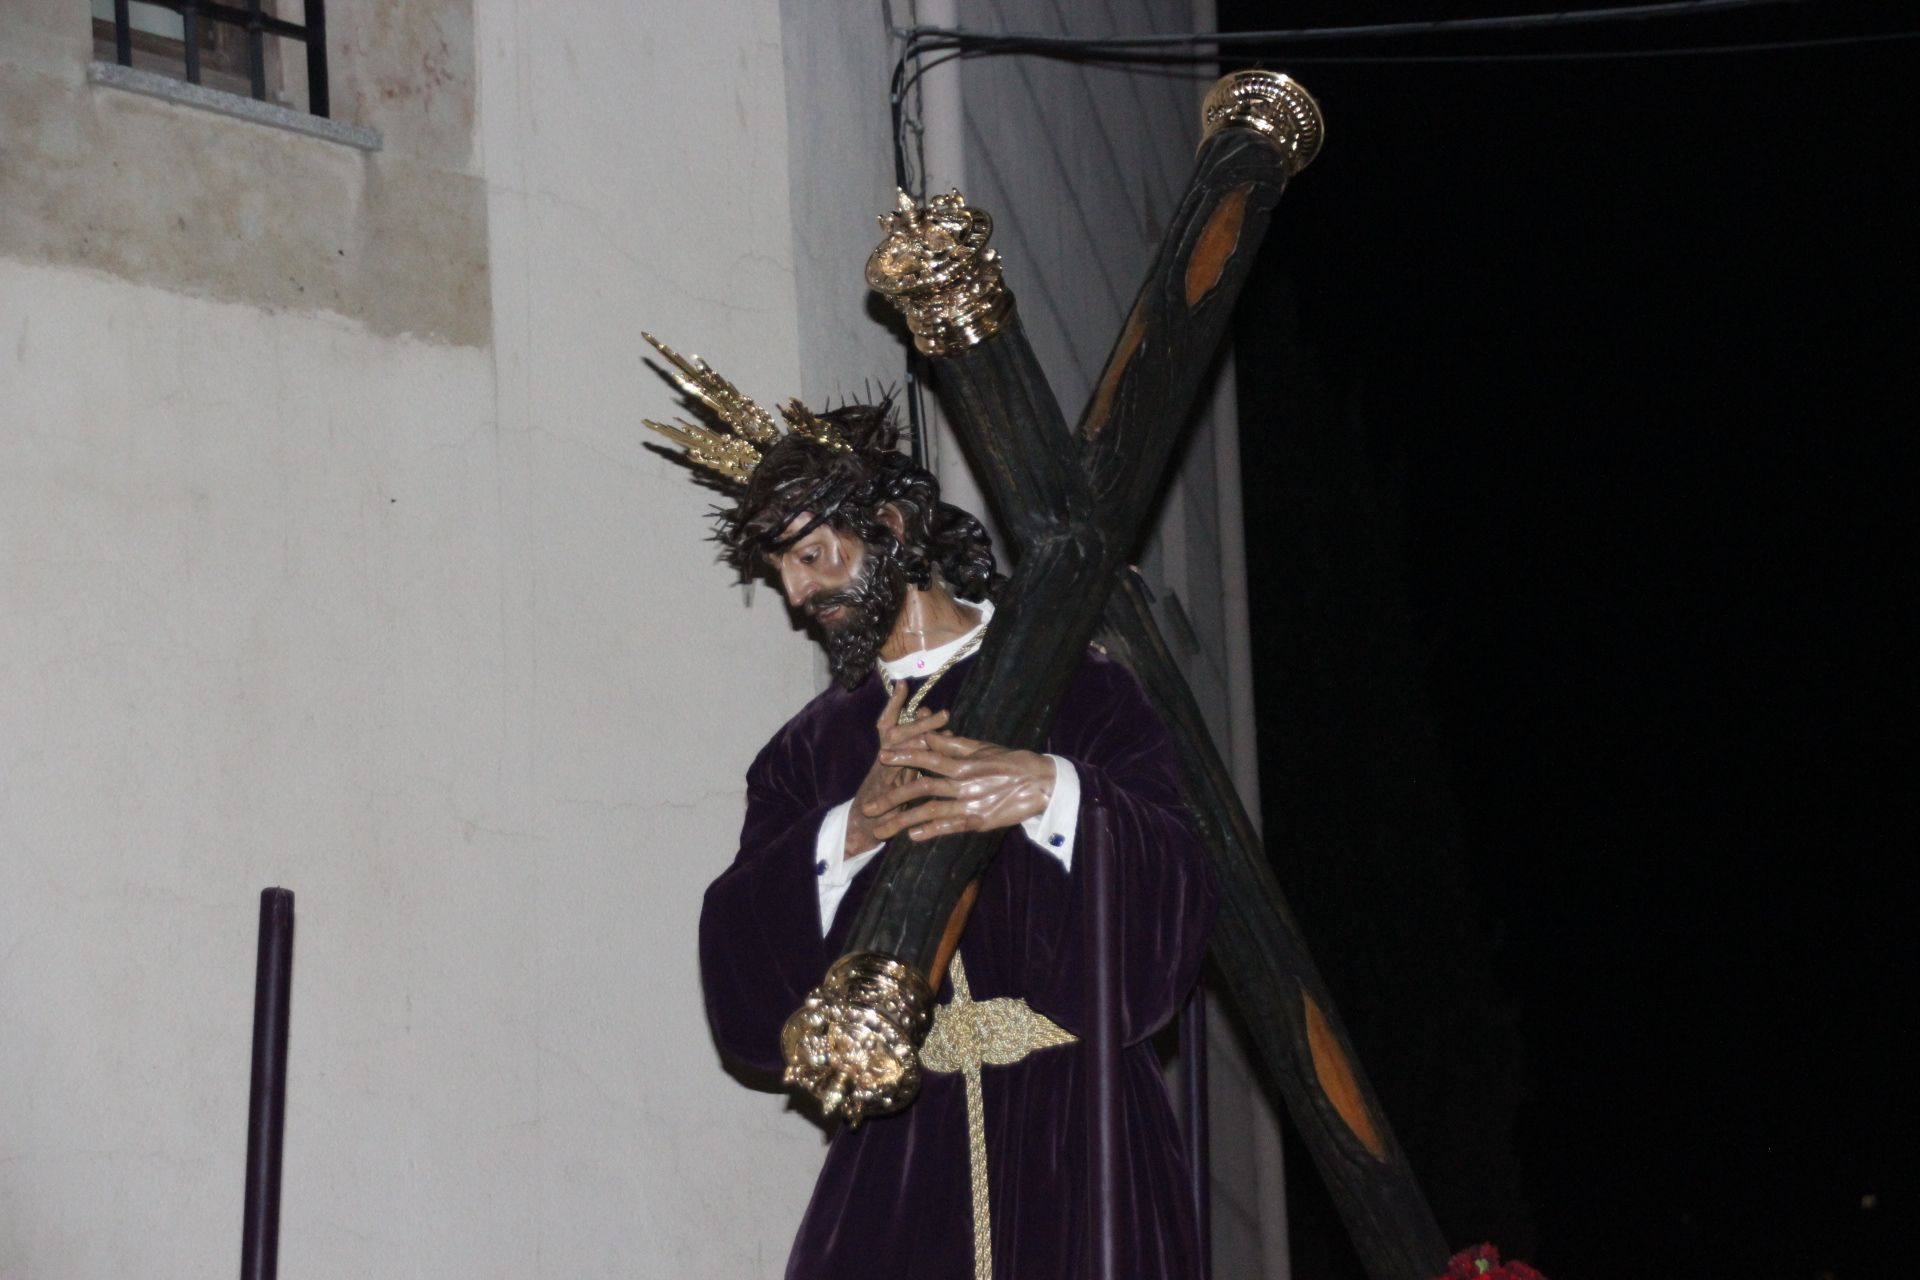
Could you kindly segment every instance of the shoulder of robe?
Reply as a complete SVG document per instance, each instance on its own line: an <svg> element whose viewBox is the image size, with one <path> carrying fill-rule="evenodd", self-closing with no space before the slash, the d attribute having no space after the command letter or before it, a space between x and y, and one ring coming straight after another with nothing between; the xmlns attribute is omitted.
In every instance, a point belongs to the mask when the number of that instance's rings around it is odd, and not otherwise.
<svg viewBox="0 0 1920 1280"><path fill-rule="evenodd" d="M833 683L811 699L778 730L762 749L754 762L757 768L820 740L823 736L839 734L850 725L870 726L884 701L877 693L877 677L870 676L852 691Z"/></svg>

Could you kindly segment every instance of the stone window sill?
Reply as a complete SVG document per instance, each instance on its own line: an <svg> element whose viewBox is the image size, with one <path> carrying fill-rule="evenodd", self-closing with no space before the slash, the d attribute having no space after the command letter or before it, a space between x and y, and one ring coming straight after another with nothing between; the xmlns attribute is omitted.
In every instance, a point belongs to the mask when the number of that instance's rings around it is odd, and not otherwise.
<svg viewBox="0 0 1920 1280"><path fill-rule="evenodd" d="M383 141L378 131L296 111L277 104L187 82L142 69L96 61L89 64L88 81L92 83L170 101L371 152L382 150Z"/></svg>

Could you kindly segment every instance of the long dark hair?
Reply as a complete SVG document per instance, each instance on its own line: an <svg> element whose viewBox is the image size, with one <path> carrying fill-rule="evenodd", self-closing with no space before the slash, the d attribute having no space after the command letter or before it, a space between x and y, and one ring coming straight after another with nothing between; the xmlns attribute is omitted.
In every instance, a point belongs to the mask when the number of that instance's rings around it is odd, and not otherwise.
<svg viewBox="0 0 1920 1280"><path fill-rule="evenodd" d="M995 594L1006 580L997 570L990 537L977 517L940 500L938 480L897 449L898 431L891 418L889 399L875 405L849 404L820 414L852 448L844 452L791 433L765 451L737 505L717 512L723 559L746 577L760 570L762 557L779 551L793 539L782 535L795 516L804 512L858 538L895 563L908 582L923 589L930 587L934 571L959 598L975 602ZM899 510L905 533L898 538L879 515L887 503Z"/></svg>

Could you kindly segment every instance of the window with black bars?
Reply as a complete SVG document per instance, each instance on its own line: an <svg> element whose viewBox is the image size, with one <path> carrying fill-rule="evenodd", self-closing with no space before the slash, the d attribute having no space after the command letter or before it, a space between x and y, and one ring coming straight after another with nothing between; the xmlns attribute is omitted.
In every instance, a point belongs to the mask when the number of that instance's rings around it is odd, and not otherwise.
<svg viewBox="0 0 1920 1280"><path fill-rule="evenodd" d="M91 0L96 45L103 60L108 56L122 66L143 68L209 87L288 105L303 86L307 112L321 118L330 117L324 0L296 0L304 20L295 23L275 11L296 5L244 0L231 4L208 0ZM304 59L285 59L281 46L290 42L304 47Z"/></svg>

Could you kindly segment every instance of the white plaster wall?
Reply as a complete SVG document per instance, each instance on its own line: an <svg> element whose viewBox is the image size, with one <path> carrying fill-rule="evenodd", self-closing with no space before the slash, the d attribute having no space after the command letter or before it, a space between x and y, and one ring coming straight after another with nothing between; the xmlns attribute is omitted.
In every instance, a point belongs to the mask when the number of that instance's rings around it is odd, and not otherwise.
<svg viewBox="0 0 1920 1280"><path fill-rule="evenodd" d="M501 525L487 358L479 351L370 338L344 319L268 315L66 270L0 263L0 329L7 341L0 440L0 845L0 1151L0 1273L10 1277L216 1274L235 1266L245 1120L256 892L270 883L297 889L299 913L287 1171L286 1274L394 1274L423 1260L461 1275L524 1233L533 1208L517 1194L532 1135L524 1128L539 1064L533 1041L497 1032L536 1014L534 928L523 912L538 849L506 744L519 731L502 677L519 660L499 628L502 572L521 555Z"/></svg>
<svg viewBox="0 0 1920 1280"><path fill-rule="evenodd" d="M0 259L0 1273L3 1277L228 1274L237 1257L257 890L282 883L299 895L281 1275L378 1277L778 1275L821 1152L819 1132L721 1071L698 1003L693 937L701 890L732 854L745 762L815 686L814 656L769 592L749 604L698 542L709 498L647 446L636 420L672 399L641 361L640 327L713 355L760 395L785 394L799 379L779 8L772 0L681 7L487 0L475 5L480 91L477 155L487 188L493 344L488 350L378 335L353 320L193 298L72 268ZM182 131L253 128L172 108Z"/></svg>
<svg viewBox="0 0 1920 1280"><path fill-rule="evenodd" d="M478 0L481 151L488 180L504 518L526 550L523 572L506 582L508 628L523 627L526 661L512 680L530 730L520 741L541 841L523 909L532 915L535 1024L512 1032L533 1042L541 1115L519 1192L537 1207L529 1231L537 1275L778 1275L821 1154L822 1138L777 1096L743 1089L721 1069L699 1006L694 937L701 891L733 855L745 765L773 730L815 690L815 657L772 592L746 597L701 542L712 497L657 450L637 419L671 411L675 394L642 360L641 328L712 358L749 393L769 401L794 389L799 375L779 8L772 0L670 7L604 0Z"/></svg>
<svg viewBox="0 0 1920 1280"><path fill-rule="evenodd" d="M864 263L880 237L876 217L890 210L895 197L887 91L893 53L880 5L873 0L782 0L791 201L794 229L794 286L799 322L800 392L809 405L865 396L868 385L900 389L908 346L895 312L866 288Z"/></svg>

